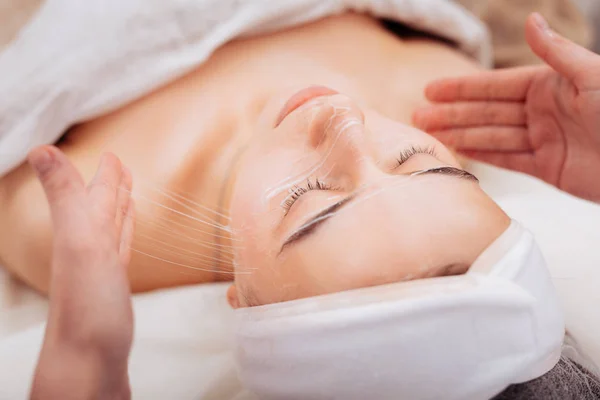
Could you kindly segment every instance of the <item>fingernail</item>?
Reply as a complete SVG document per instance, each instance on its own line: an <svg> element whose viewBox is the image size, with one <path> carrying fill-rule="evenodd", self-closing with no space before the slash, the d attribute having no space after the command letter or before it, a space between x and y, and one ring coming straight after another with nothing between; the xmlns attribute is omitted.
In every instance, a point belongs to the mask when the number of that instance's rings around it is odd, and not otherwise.
<svg viewBox="0 0 600 400"><path fill-rule="evenodd" d="M548 34L551 35L553 34L553 30L550 27L548 23L542 15L538 13L534 13L533 16L534 21L538 28Z"/></svg>
<svg viewBox="0 0 600 400"><path fill-rule="evenodd" d="M51 151L47 148L40 148L32 151L29 155L29 161L32 166L37 174L38 175L42 175L48 172L54 165L55 160L53 155Z"/></svg>

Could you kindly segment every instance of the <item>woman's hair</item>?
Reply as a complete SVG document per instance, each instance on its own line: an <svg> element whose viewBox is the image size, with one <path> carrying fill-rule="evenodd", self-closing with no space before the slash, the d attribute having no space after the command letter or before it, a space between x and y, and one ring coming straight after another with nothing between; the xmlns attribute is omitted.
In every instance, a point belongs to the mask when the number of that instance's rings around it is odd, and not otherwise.
<svg viewBox="0 0 600 400"><path fill-rule="evenodd" d="M512 385L500 394L493 398L493 400L587 400L600 399L600 379L590 371L571 359L567 357L563 354L557 365L550 371L544 375L531 381L519 384Z"/></svg>

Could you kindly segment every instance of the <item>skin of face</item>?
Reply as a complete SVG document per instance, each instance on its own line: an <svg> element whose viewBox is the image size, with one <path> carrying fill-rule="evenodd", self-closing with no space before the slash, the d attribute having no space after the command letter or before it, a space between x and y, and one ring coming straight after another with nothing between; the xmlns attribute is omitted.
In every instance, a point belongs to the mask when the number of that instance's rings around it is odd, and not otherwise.
<svg viewBox="0 0 600 400"><path fill-rule="evenodd" d="M231 224L236 245L235 282L228 291L228 300L233 307L261 305L400 281L464 273L474 261L509 225L510 219L481 189L475 179L455 172L461 167L450 151L428 134L384 117L346 96L323 88L303 91L314 96L299 106L282 114L282 107L297 89L284 91L266 105L257 127L258 131L241 160L231 204ZM449 170L455 173L420 173Z"/></svg>

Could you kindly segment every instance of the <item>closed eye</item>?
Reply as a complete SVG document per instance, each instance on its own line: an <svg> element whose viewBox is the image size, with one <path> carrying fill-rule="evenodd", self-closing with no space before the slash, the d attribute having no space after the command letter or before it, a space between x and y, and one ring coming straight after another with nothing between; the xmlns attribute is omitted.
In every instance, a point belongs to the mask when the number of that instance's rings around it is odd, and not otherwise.
<svg viewBox="0 0 600 400"><path fill-rule="evenodd" d="M312 181L308 178L305 184L301 185L297 185L290 189L288 195L281 204L281 206L285 211L285 215L287 215L292 207L299 198L303 195L311 191L316 190L326 191L335 189L331 186L321 181L317 178Z"/></svg>
<svg viewBox="0 0 600 400"><path fill-rule="evenodd" d="M412 146L402 150L399 156L396 160L396 164L393 168L393 170L397 169L406 162L412 157L418 154L428 154L434 157L438 158L433 146L426 147L416 146Z"/></svg>

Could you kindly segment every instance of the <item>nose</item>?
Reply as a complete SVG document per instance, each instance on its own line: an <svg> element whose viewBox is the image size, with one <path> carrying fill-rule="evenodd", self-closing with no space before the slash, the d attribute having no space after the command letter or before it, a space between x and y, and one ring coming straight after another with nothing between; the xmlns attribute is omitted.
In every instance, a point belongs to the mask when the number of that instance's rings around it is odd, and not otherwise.
<svg viewBox="0 0 600 400"><path fill-rule="evenodd" d="M318 103L316 110L309 128L309 138L310 146L317 150L321 150L328 145L335 147L342 144L364 147L365 131L364 116L361 109L357 106L355 102L346 96L341 94L336 94L331 96L315 99Z"/></svg>
<svg viewBox="0 0 600 400"><path fill-rule="evenodd" d="M356 185L373 174L379 175L382 171L378 171L373 158L373 149L369 140L369 135L365 126L365 118L363 112L353 100L342 94L338 94L318 99L322 103L317 106L312 122L309 127L309 144L320 156L322 165L333 175L342 176Z"/></svg>

